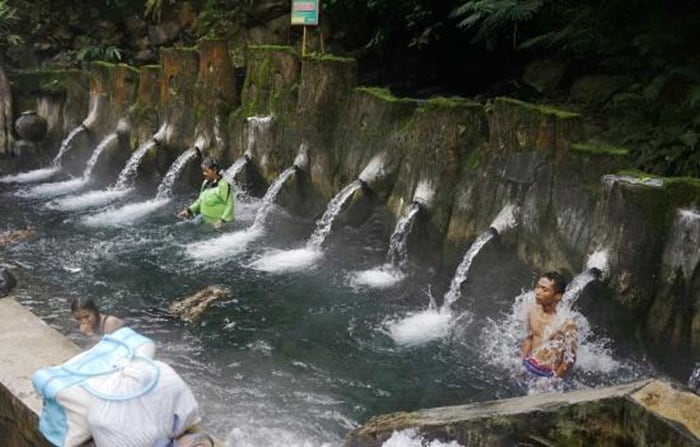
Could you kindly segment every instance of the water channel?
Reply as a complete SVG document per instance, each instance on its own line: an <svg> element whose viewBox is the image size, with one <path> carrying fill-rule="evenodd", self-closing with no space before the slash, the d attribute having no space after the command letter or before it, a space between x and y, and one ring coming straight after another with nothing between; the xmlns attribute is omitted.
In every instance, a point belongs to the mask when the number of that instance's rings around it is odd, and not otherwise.
<svg viewBox="0 0 700 447"><path fill-rule="evenodd" d="M451 296L450 314L437 319L429 312L442 304L442 295L450 289L451 276L425 264L420 253L412 253L410 237L404 278L389 287L374 288L354 281L356 273L384 264L394 223L385 210L377 210L365 225L349 226L337 221L325 239L320 258L303 268L290 271L255 268L271 250L293 254L312 234L319 216L298 216L276 205L267 211L263 233L223 253L216 250L217 239L251 228L263 201L239 193L235 222L219 232L196 222L179 222L174 214L196 194L176 195L149 213L95 221L93 217L153 198L155 190L131 190L107 205L66 208L50 206L53 199L26 193L38 183L0 182L0 232L34 225L35 235L17 244L0 246L0 261L11 265L20 282L14 296L50 325L80 343L77 327L67 309L73 296L91 296L106 311L124 318L133 328L158 341L157 357L173 366L191 386L205 413L204 427L235 446L340 446L347 432L375 414L504 398L538 391L516 378L517 352L523 329L520 309L536 276L518 261L514 252L494 239L475 256L459 296ZM566 388L587 388L627 382L652 374L635 351L618 352L615 342L587 327L577 366L562 386ZM197 323L188 324L167 315L168 304L214 283L226 287L231 295L213 305ZM85 188L97 191L107 185L91 184ZM403 339L393 329L401 325Z"/></svg>

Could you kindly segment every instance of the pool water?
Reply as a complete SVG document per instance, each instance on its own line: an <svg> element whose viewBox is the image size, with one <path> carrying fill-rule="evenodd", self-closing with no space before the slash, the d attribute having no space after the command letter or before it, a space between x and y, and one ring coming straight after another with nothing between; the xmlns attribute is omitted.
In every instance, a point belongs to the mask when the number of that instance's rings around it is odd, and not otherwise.
<svg viewBox="0 0 700 447"><path fill-rule="evenodd" d="M36 234L21 242L0 247L0 262L11 265L19 283L14 296L49 324L79 343L80 337L67 307L72 296L91 296L105 311L125 319L130 326L157 341L159 358L174 367L192 388L206 414L203 427L235 446L339 446L349 430L376 414L510 397L533 391L512 376L522 328L511 325L514 299L533 285L533 273L516 260L515 252L495 241L480 251L448 318L432 318L426 313L432 297L439 305L450 283L451 272L440 272L423 261L430 257L410 252L407 276L393 286L382 288L363 287L352 280L356 273L384 264L393 223L378 209L380 225L334 226L317 261L302 268L283 271L256 268L271 250L301 249L289 253L293 265L320 216L298 216L276 206L266 222L266 231L223 250L216 250L217 238L245 230L252 224L260 199L244 197L236 204L236 222L219 231L196 222L179 222L174 214L194 197L178 196L137 217L95 223L94 216L121 205L150 200L155 191L132 192L105 206L67 211L48 206L55 198L25 193L36 184L0 183L0 232L34 225ZM619 358L611 341L593 335L589 350L583 350L581 364L567 380L566 387L580 388L626 382L650 373L630 356ZM213 304L196 323L185 323L166 314L169 303L192 294L209 285L219 285L231 290L226 298ZM403 322L403 339L396 337L396 322ZM602 358L595 362L585 356Z"/></svg>

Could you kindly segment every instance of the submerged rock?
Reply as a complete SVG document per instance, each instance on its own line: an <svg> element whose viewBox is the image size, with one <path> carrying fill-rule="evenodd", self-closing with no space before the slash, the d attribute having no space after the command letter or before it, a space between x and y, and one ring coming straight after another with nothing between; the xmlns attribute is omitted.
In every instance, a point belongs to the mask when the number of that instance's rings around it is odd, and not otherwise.
<svg viewBox="0 0 700 447"><path fill-rule="evenodd" d="M34 233L34 229L32 226L28 226L24 229L20 230L11 230L1 233L0 234L0 245L6 245L18 242L23 240L33 235Z"/></svg>
<svg viewBox="0 0 700 447"><path fill-rule="evenodd" d="M16 285L16 280L12 274L6 267L0 266L0 297L6 297Z"/></svg>
<svg viewBox="0 0 700 447"><path fill-rule="evenodd" d="M212 303L223 298L229 293L227 289L216 286L208 286L193 295L174 302L168 307L168 311L171 316L179 318L187 322L193 322L199 319Z"/></svg>

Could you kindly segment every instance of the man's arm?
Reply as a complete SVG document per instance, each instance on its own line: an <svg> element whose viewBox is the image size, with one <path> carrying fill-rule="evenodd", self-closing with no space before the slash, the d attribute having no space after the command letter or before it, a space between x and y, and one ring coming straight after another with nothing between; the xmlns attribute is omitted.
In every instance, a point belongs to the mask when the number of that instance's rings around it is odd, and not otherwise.
<svg viewBox="0 0 700 447"><path fill-rule="evenodd" d="M555 376L560 377L564 376L574 364L576 360L577 342L577 325L571 320L566 322L563 330L564 334L564 343L562 355L560 363L554 369Z"/></svg>

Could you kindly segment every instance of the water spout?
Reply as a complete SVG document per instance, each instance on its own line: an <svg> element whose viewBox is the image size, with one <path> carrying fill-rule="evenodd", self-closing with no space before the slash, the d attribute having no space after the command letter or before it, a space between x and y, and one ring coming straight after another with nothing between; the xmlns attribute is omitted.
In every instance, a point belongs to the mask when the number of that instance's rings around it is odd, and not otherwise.
<svg viewBox="0 0 700 447"><path fill-rule="evenodd" d="M381 153L372 158L370 161L357 178L370 188L379 180L385 177L387 173L385 167L386 153Z"/></svg>
<svg viewBox="0 0 700 447"><path fill-rule="evenodd" d="M100 117L106 110L109 100L109 96L105 93L100 93L95 96L92 99L90 110L86 119L81 123L84 127L91 130L96 128L96 125Z"/></svg>
<svg viewBox="0 0 700 447"><path fill-rule="evenodd" d="M490 226L492 228L500 235L504 234L505 230L511 229L515 227L517 223L517 216L519 212L519 207L512 204L508 204L503 207L497 216L493 221Z"/></svg>
<svg viewBox="0 0 700 447"><path fill-rule="evenodd" d="M413 201L418 203L426 209L429 209L432 204L435 195L435 191L431 181L429 180L423 179L418 182L414 192Z"/></svg>
<svg viewBox="0 0 700 447"><path fill-rule="evenodd" d="M249 159L245 154L236 160L231 166L224 171L223 176L224 180L231 184L234 182L235 178L245 165L248 163Z"/></svg>
<svg viewBox="0 0 700 447"><path fill-rule="evenodd" d="M295 172L295 165L284 170L270 186L263 197L262 202L256 213L255 219L252 228L263 229L265 220L271 211L274 204L274 201L282 187L286 182Z"/></svg>
<svg viewBox="0 0 700 447"><path fill-rule="evenodd" d="M597 267L592 267L575 276L574 279L567 284L566 290L561 301L564 306L571 308L579 298L583 290L592 282L600 279L601 275L601 271Z"/></svg>
<svg viewBox="0 0 700 447"><path fill-rule="evenodd" d="M192 149L197 153L202 154L205 147L207 147L207 140L205 136L201 135L199 135L195 140L194 144Z"/></svg>
<svg viewBox="0 0 700 447"><path fill-rule="evenodd" d="M172 194L172 190L175 182L189 161L195 157L197 153L195 146L182 153L171 166L159 185L157 191L156 200L170 198Z"/></svg>
<svg viewBox="0 0 700 447"><path fill-rule="evenodd" d="M115 183L115 188L119 190L125 190L134 186L135 179L137 174L137 170L141 162L149 150L155 147L159 144L159 140L155 136L144 143L133 153L120 173Z"/></svg>
<svg viewBox="0 0 700 447"><path fill-rule="evenodd" d="M390 244L386 259L388 264L400 270L404 270L406 266L408 257L407 240L409 234L412 228L413 223L421 207L420 203L414 202L408 207L404 216L398 220L390 239Z"/></svg>
<svg viewBox="0 0 700 447"><path fill-rule="evenodd" d="M80 134L89 130L81 123L69 132L69 134L62 140L58 153L52 161L52 165L56 167L60 167L62 159L65 154L72 146L75 139Z"/></svg>
<svg viewBox="0 0 700 447"><path fill-rule="evenodd" d="M295 159L293 165L298 169L302 171L307 171L309 163L308 150L306 143L301 143L298 154Z"/></svg>
<svg viewBox="0 0 700 447"><path fill-rule="evenodd" d="M321 219L317 222L315 230L309 239L307 244L319 250L323 243L330 232L333 223L336 217L340 212L344 204L352 195L356 191L361 188L362 184L361 180L355 180L344 188L338 193L333 198L329 203Z"/></svg>
<svg viewBox="0 0 700 447"><path fill-rule="evenodd" d="M448 291L444 296L444 301L442 306L442 310L449 310L454 302L458 300L461 295L460 290L463 283L467 278L470 267L475 258L481 250L496 234L494 228L488 228L490 229L480 234L468 249L462 261L457 268L455 275L452 280Z"/></svg>
<svg viewBox="0 0 700 447"><path fill-rule="evenodd" d="M164 122L156 133L151 137L153 141L157 144L162 144L168 141L172 135L172 129L170 125L166 122Z"/></svg>
<svg viewBox="0 0 700 447"><path fill-rule="evenodd" d="M273 119L273 115L269 115L265 116L251 116L246 118L248 123L247 142L245 153L250 159L254 158L253 155L257 148L257 144L258 136L267 131L268 128Z"/></svg>
<svg viewBox="0 0 700 447"><path fill-rule="evenodd" d="M591 254L588 258L586 264L586 270L591 270L596 271L602 281L609 277L610 271L608 256L608 251L601 249Z"/></svg>
<svg viewBox="0 0 700 447"><path fill-rule="evenodd" d="M131 130L131 127L128 120L124 118L120 118L118 121L116 129L116 133L120 136L122 137L129 134Z"/></svg>

